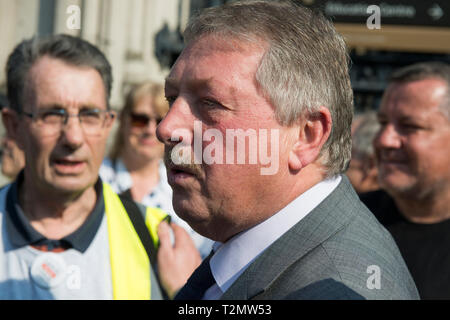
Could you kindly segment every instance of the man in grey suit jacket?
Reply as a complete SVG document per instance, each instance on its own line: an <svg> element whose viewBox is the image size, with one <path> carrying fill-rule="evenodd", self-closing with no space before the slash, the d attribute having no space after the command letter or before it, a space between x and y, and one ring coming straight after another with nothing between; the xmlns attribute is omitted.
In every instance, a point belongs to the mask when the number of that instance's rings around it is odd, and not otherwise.
<svg viewBox="0 0 450 320"><path fill-rule="evenodd" d="M344 41L329 21L320 14L288 1L246 1L205 10L188 24L185 33L186 46L166 79L165 94L171 108L156 130L158 137L165 145L165 159L169 182L173 190L173 205L178 215L184 219L199 233L216 241L211 255L201 264L175 298L188 299L417 299L418 295L412 279L392 238L361 202L344 176L351 154L350 128L352 119L353 97L348 74L348 58ZM163 227L160 231L159 269L175 268L172 258L181 248L171 246L168 234ZM171 278L162 278L165 287L170 287Z"/></svg>
<svg viewBox="0 0 450 320"><path fill-rule="evenodd" d="M415 286L400 254L387 231L380 225L372 214L360 201L348 180L344 178L337 188L317 207L261 254L224 295L222 299L409 299L418 297Z"/></svg>

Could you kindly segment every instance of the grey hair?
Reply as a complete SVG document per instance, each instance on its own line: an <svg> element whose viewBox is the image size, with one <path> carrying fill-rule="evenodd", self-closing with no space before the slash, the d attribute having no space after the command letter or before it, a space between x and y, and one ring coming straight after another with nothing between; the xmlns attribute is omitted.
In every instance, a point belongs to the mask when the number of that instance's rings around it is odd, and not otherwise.
<svg viewBox="0 0 450 320"><path fill-rule="evenodd" d="M41 37L37 36L25 40L18 44L10 55L8 59L6 67L7 81L7 93L11 108L17 112L21 112L23 108L24 89L29 71L35 62L41 57L46 56L58 59L75 66L90 67L98 71L103 81L106 95L106 103L109 109L109 100L112 84L112 72L110 64L102 52L93 45L83 39L67 35L60 34Z"/></svg>
<svg viewBox="0 0 450 320"><path fill-rule="evenodd" d="M399 69L395 71L390 75L389 82L398 83L405 83L427 79L431 78L435 78L443 80L446 84L447 90L446 97L440 106L441 111L450 121L450 64L444 62L434 61L427 62L423 62L410 65Z"/></svg>
<svg viewBox="0 0 450 320"><path fill-rule="evenodd" d="M209 35L246 42L265 43L267 48L256 73L256 80L263 92L273 104L278 121L283 125L293 125L304 116L317 112L322 105L330 110L333 124L331 134L321 151L321 160L326 169L326 176L331 177L346 170L351 157L351 125L353 113L353 95L348 71L349 59L344 40L337 32L331 23L322 14L290 1L258 1L235 2L219 7L207 8L189 22L184 33L186 45L204 36Z"/></svg>
<svg viewBox="0 0 450 320"><path fill-rule="evenodd" d="M367 111L360 114L355 115L354 123L357 123L353 133L352 144L352 156L363 160L368 159L374 156L373 140L380 129L380 125L377 118L377 113L374 111Z"/></svg>

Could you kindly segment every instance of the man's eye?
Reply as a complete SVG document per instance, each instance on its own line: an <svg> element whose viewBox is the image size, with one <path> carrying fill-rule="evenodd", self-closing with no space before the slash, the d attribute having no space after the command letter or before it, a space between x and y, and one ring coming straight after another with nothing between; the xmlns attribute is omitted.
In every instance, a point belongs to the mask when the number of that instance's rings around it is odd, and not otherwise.
<svg viewBox="0 0 450 320"><path fill-rule="evenodd" d="M43 121L48 122L58 121L64 117L64 112L63 112L60 110L46 110L48 111L43 111L40 115L40 117Z"/></svg>
<svg viewBox="0 0 450 320"><path fill-rule="evenodd" d="M79 113L82 118L86 118L95 119L100 118L100 111L98 110L85 110Z"/></svg>
<svg viewBox="0 0 450 320"><path fill-rule="evenodd" d="M411 131L415 131L421 129L421 127L417 125L413 124L401 124L401 126L404 130Z"/></svg>
<svg viewBox="0 0 450 320"><path fill-rule="evenodd" d="M101 113L99 110L95 109L91 110L84 110L80 112L79 116L82 123L87 124L95 125L101 122Z"/></svg>
<svg viewBox="0 0 450 320"><path fill-rule="evenodd" d="M211 108L220 106L221 105L217 102L211 99L202 99L201 103L206 107Z"/></svg>

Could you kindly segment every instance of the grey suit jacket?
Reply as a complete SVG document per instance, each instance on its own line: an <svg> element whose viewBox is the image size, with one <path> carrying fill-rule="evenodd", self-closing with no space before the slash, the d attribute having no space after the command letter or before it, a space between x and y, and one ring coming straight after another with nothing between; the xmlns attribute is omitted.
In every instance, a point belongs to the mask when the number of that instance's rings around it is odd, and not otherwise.
<svg viewBox="0 0 450 320"><path fill-rule="evenodd" d="M342 181L334 191L317 207L263 252L243 273L223 295L221 299L384 299L419 299L418 292L402 257L391 235L376 219L370 211L362 204L347 178L344 175Z"/></svg>

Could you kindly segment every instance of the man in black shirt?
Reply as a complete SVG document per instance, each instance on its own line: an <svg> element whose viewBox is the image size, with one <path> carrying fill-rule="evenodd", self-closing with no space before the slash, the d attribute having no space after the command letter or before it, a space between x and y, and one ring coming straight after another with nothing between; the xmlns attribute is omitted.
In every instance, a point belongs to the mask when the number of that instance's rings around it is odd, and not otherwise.
<svg viewBox="0 0 450 320"><path fill-rule="evenodd" d="M381 127L374 141L378 165L380 185L385 191L378 191L362 195L361 199L392 234L415 281L422 299L450 299L450 128L450 65L443 63L432 62L416 64L399 70L391 76L390 84L384 94L378 115L378 119Z"/></svg>

